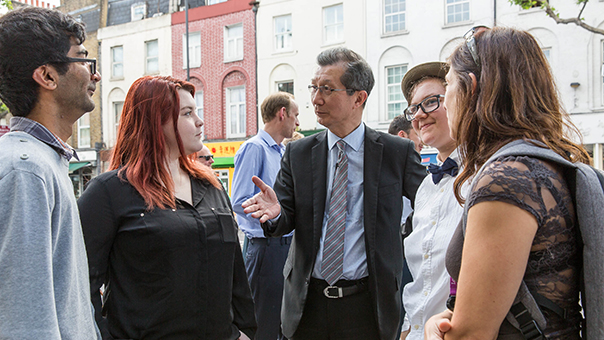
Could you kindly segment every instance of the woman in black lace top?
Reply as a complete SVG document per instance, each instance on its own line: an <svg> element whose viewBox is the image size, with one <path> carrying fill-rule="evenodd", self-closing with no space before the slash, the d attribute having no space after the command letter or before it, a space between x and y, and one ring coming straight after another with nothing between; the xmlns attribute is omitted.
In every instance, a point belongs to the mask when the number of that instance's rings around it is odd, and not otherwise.
<svg viewBox="0 0 604 340"><path fill-rule="evenodd" d="M529 33L510 28L493 28L479 27L467 32L465 41L450 56L451 68L446 77L448 84L445 100L451 136L458 141L464 170L455 181L455 195L462 204L465 198L459 195L462 182L471 181L472 189L466 201L467 217L465 225L461 225L452 239L447 256L447 269L457 282L457 292L454 312L445 312L427 322L426 339L525 339L506 319L523 279L531 292L540 294L568 312L568 316L563 318L548 310L542 310L548 325L542 330L547 339L579 339L580 309L578 303L578 281L581 262L576 230L574 207L562 169L546 161L529 157L504 157L488 164L482 172L477 172L495 152L508 143L518 140L533 140L572 161L588 162L589 158L585 150L565 134L569 131L577 132L561 108L549 66L538 44Z"/></svg>

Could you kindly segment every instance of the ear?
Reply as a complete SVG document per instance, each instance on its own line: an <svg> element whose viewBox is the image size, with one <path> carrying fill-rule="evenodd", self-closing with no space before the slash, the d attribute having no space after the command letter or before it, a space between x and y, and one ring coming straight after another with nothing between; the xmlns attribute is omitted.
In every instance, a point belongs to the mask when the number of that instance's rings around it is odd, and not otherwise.
<svg viewBox="0 0 604 340"><path fill-rule="evenodd" d="M42 65L35 69L32 76L35 82L39 84L43 88L51 91L56 89L58 85L57 82L58 74L54 68L47 65Z"/></svg>
<svg viewBox="0 0 604 340"><path fill-rule="evenodd" d="M401 130L398 132L398 136L402 138L409 138L408 134L403 130Z"/></svg>
<svg viewBox="0 0 604 340"><path fill-rule="evenodd" d="M469 75L472 80L472 94L476 91L477 83L477 79L475 75L476 74L470 73L469 74Z"/></svg>
<svg viewBox="0 0 604 340"><path fill-rule="evenodd" d="M286 109L287 108L283 107L279 110L278 114L280 122L281 120L282 122L285 118L287 114Z"/></svg>
<svg viewBox="0 0 604 340"><path fill-rule="evenodd" d="M367 100L368 96L367 92L363 90L359 91L358 90L355 94L356 98L355 97L354 108L356 108L361 107L366 100Z"/></svg>

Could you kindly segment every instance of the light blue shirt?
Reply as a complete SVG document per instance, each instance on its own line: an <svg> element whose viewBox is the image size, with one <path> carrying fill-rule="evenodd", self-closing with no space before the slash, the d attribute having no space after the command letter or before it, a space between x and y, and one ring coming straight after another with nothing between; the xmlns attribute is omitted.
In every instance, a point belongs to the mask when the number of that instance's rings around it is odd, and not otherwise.
<svg viewBox="0 0 604 340"><path fill-rule="evenodd" d="M280 163L285 147L282 143L277 144L271 136L263 130L260 130L257 135L253 137L241 145L234 158L234 170L231 196L233 208L237 216L237 221L241 229L248 238L265 238L264 233L258 221L249 214L244 213L241 204L259 192L259 190L252 181L252 176L257 176L269 186L273 187L277 175L280 169Z"/></svg>
<svg viewBox="0 0 604 340"><path fill-rule="evenodd" d="M364 196L363 183L365 126L362 122L359 127L343 139L346 143L346 154L348 158L347 214L344 246L343 275L342 279L355 280L368 276L364 234ZM338 151L336 143L341 139L328 130L327 139L329 151L327 161L327 187L325 211L323 220L320 244L312 276L323 280L321 273L322 257L330 204L333 180Z"/></svg>

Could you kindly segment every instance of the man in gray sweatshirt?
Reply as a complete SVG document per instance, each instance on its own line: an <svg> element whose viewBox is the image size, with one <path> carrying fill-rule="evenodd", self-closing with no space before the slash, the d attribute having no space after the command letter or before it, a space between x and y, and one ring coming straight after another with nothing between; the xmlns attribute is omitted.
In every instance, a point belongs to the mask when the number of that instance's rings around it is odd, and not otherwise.
<svg viewBox="0 0 604 340"><path fill-rule="evenodd" d="M54 10L32 7L10 12L0 18L0 98L8 107L13 117L10 122L12 130L0 138L0 339L64 339L84 340L101 338L94 320L90 297L87 258L73 188L68 175L69 159L77 156L72 148L65 143L72 133L72 126L83 114L94 109L93 94L100 76L96 71L96 60L86 58L88 53L82 45L85 38L84 26L71 17Z"/></svg>

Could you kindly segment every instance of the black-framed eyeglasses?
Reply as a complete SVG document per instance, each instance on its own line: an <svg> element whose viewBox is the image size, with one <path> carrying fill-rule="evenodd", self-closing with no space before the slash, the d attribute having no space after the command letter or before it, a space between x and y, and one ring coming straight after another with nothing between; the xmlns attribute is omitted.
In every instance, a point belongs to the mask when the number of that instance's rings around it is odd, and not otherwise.
<svg viewBox="0 0 604 340"><path fill-rule="evenodd" d="M408 121L413 121L415 118L420 108L421 108L424 113L427 114L432 112L439 108L440 106L441 99L444 98L444 95L439 94L437 95L429 96L423 100L418 104L407 107L404 112L405 116Z"/></svg>
<svg viewBox="0 0 604 340"><path fill-rule="evenodd" d="M202 158L206 160L204 161L210 161L208 160L213 159L214 155L202 155L197 157L200 159L202 159Z"/></svg>
<svg viewBox="0 0 604 340"><path fill-rule="evenodd" d="M309 92L314 96L316 93L318 91L325 95L329 95L333 92L343 91L347 91L345 92L350 95L359 90L351 89L337 89L324 85L322 86L311 85L308 85Z"/></svg>
<svg viewBox="0 0 604 340"><path fill-rule="evenodd" d="M96 73L96 59L80 58L68 57L63 61L59 61L49 62L52 63L68 63L79 62L88 63L90 69L91 75L97 74Z"/></svg>
<svg viewBox="0 0 604 340"><path fill-rule="evenodd" d="M475 34L484 29L489 29L489 27L480 25L482 26L477 26L473 27L467 32L463 35L464 38L467 46L476 64L476 65L480 67L480 60L478 54L476 42L475 38Z"/></svg>

